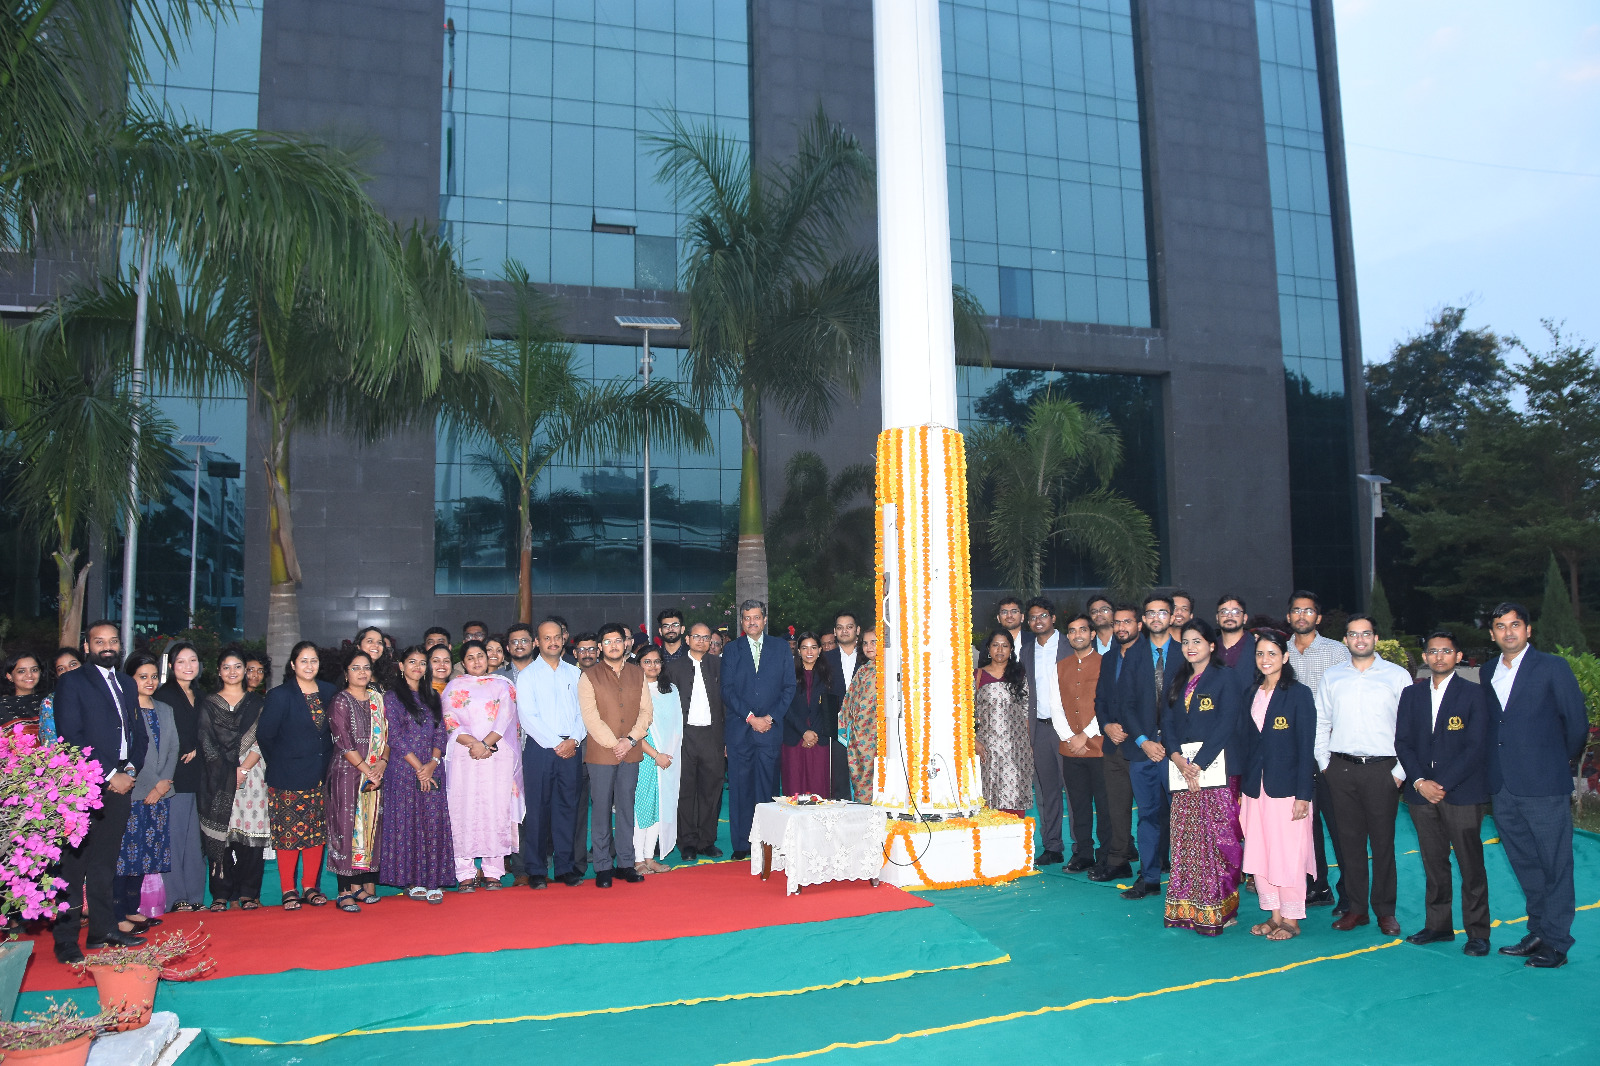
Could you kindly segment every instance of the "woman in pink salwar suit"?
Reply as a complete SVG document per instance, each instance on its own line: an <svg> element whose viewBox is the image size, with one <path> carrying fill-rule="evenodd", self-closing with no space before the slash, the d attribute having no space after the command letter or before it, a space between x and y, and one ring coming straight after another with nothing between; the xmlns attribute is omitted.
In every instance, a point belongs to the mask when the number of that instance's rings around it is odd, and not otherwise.
<svg viewBox="0 0 1600 1066"><path fill-rule="evenodd" d="M486 649L481 641L468 641L462 650L466 673L451 680L441 695L445 726L450 730L445 760L448 804L454 848L456 877L461 891L473 891L480 881L487 889L498 889L505 872L504 857L519 850L519 827L525 812L521 758L522 743L514 688L504 676L489 673Z"/></svg>

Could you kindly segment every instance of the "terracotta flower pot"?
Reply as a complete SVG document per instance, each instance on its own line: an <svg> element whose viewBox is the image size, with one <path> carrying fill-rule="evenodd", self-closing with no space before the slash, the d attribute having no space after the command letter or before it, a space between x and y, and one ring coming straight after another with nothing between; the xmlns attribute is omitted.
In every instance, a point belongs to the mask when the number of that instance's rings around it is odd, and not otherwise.
<svg viewBox="0 0 1600 1066"><path fill-rule="evenodd" d="M138 1016L115 1026L113 1031L126 1031L142 1027L150 1021L159 977L159 970L153 966L129 966L119 972L115 967L90 965L88 969L95 979L100 1005L103 1010L126 1010L131 1007L139 1011Z"/></svg>
<svg viewBox="0 0 1600 1066"><path fill-rule="evenodd" d="M92 1039L91 1035L86 1034L73 1040L45 1048L18 1050L8 1050L3 1053L6 1063L27 1063L31 1066L83 1066L88 1060Z"/></svg>

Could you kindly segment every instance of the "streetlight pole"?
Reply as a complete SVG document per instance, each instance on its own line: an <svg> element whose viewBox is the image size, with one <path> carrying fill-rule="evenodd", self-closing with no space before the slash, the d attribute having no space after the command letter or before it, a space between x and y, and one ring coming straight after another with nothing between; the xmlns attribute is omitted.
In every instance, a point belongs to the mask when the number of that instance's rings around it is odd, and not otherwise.
<svg viewBox="0 0 1600 1066"><path fill-rule="evenodd" d="M654 634L653 607L653 544L649 420L646 414L646 428L642 445L643 503L643 534L642 541L644 621L649 633ZM641 330L643 335L643 351L641 365L641 373L645 386L649 386L652 364L649 342L650 330L676 331L682 328L678 320L671 318L616 316L615 321L619 327Z"/></svg>
<svg viewBox="0 0 1600 1066"><path fill-rule="evenodd" d="M201 458L205 448L216 444L221 440L219 436L194 434L180 437L176 443L180 446L189 446L195 449L193 480L191 533L187 621L188 627L192 629L195 624L196 602L198 538Z"/></svg>
<svg viewBox="0 0 1600 1066"><path fill-rule="evenodd" d="M122 580L122 604L120 632L121 646L124 656L133 652L134 606L139 520L139 455L141 427L136 411L133 426L133 447L128 470L129 488L129 507L126 518ZM151 234L140 234L139 272L136 284L136 301L132 361L129 394L137 405L144 400L144 359L147 329L148 277L154 239Z"/></svg>
<svg viewBox="0 0 1600 1066"><path fill-rule="evenodd" d="M1376 520L1383 515L1382 487L1391 483L1390 479L1374 474L1360 474L1356 476L1369 487L1369 580L1367 592L1367 602L1370 607L1372 593L1376 586Z"/></svg>

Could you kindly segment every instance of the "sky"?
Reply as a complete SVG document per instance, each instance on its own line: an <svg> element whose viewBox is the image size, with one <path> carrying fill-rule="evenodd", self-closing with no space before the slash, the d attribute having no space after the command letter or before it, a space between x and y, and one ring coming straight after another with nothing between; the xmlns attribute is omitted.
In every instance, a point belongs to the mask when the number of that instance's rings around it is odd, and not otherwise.
<svg viewBox="0 0 1600 1066"><path fill-rule="evenodd" d="M1364 357L1368 363L1387 359L1396 344L1423 328L1433 311L1445 305L1468 306L1467 324L1521 337L1535 351L1547 346L1541 319L1564 321L1564 331L1600 345L1600 12L1595 0L1333 0Z"/></svg>

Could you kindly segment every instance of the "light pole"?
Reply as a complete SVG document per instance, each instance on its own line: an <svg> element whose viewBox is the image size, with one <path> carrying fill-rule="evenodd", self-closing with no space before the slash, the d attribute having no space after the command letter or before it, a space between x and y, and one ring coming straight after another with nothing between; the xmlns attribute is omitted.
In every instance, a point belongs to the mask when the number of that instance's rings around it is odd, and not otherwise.
<svg viewBox="0 0 1600 1066"><path fill-rule="evenodd" d="M643 588L645 623L650 633L654 636L652 554L653 545L651 503L649 422L646 414L646 426L642 450L642 462L644 497L643 504ZM681 330L681 324L677 319L669 317L643 317L615 316L615 321L620 328L641 330L643 334L643 348L641 372L645 386L649 385L652 362L649 344L650 330L673 331Z"/></svg>
<svg viewBox="0 0 1600 1066"><path fill-rule="evenodd" d="M1370 551L1369 558L1369 576L1368 593L1369 601L1376 584L1376 520L1383 515L1382 486L1390 484L1390 479L1374 474L1357 474L1358 479L1365 483L1369 490Z"/></svg>
<svg viewBox="0 0 1600 1066"><path fill-rule="evenodd" d="M218 444L220 436L193 434L180 437L176 443L180 446L194 447L195 451L193 484L190 559L187 620L189 628L193 628L195 621L196 599L197 553L199 519L198 514L201 458L204 448Z"/></svg>

